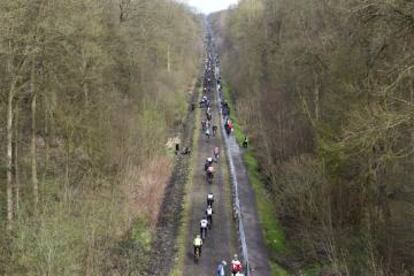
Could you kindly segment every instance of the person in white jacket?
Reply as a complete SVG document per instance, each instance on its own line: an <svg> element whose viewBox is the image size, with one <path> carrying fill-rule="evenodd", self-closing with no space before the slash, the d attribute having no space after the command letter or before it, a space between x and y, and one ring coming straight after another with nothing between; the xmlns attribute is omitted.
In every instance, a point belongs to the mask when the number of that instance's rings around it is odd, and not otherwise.
<svg viewBox="0 0 414 276"><path fill-rule="evenodd" d="M217 268L217 276L225 276L225 268L227 265L226 261L223 260L222 263L221 261Z"/></svg>
<svg viewBox="0 0 414 276"><path fill-rule="evenodd" d="M200 235L203 240L205 239L207 235L208 221L206 217L203 217L200 221Z"/></svg>

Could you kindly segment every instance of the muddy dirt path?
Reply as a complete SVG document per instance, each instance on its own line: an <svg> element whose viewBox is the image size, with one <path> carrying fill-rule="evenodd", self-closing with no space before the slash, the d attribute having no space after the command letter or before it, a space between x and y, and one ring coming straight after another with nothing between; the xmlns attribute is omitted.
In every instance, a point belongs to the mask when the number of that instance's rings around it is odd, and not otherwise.
<svg viewBox="0 0 414 276"><path fill-rule="evenodd" d="M212 80L211 90L207 95L211 101L211 106L213 117L213 121L218 127L218 131L216 136L209 139L200 130L200 135L198 141L193 141L198 144L198 149L195 160L193 182L192 189L188 196L190 203L190 211L188 228L187 232L186 251L183 275L214 275L218 263L222 260L230 261L231 257L235 252L233 247L235 234L231 212L231 202L230 185L228 179L226 179L227 174L224 170L227 168L225 159L221 158L214 166L216 173L212 184L207 184L204 169L204 163L207 157L212 157L214 146L218 145L221 150L221 154L224 155L224 146L222 136L219 130L220 124L219 112L217 108L215 93L215 80ZM208 231L206 240L203 246L202 255L198 264L194 263L192 241L195 235L199 233L199 223L206 209L206 199L208 192L212 192L215 196L213 222L212 229ZM205 118L205 109L201 109L201 118Z"/></svg>
<svg viewBox="0 0 414 276"><path fill-rule="evenodd" d="M188 201L189 207L186 234L184 263L182 276L194 276L215 275L218 263L225 259L229 265L235 253L242 257L240 245L233 215L233 184L237 183L240 202L240 210L245 232L249 263L251 270L249 275L262 276L271 275L270 265L256 208L256 200L254 192L248 180L247 173L242 158L242 151L232 135L228 138L222 127L224 122L220 110L220 96L216 89L216 79L211 75L210 90L206 93L211 102L211 109L213 116L213 124L218 126L217 135L208 139L201 130L194 124L201 124L195 121L195 112L189 112L186 121L183 131L183 142L184 146L197 145L197 151L192 152L194 158L178 155L175 169L166 191L159 219L157 233L154 239L150 260L145 275L169 275L177 253L176 245L180 223L183 213L183 204L184 200ZM213 222L212 229L208 231L206 240L204 244L201 257L198 263L194 263L193 248L192 243L195 235L200 233L199 223L206 211L206 198L209 191L215 195ZM212 184L208 184L205 177L204 164L207 157L212 157L215 145L220 147L220 161L214 164L215 176ZM185 184L189 176L190 167L194 170L190 180L192 183L190 191L185 195ZM201 86L196 86L192 101L197 106L198 98L205 94L199 91ZM201 119L206 119L205 108L199 110ZM192 140L194 131L201 131L196 141ZM203 76L200 83L202 88L204 78ZM228 265L226 273L230 274ZM208 49L213 56L212 48Z"/></svg>

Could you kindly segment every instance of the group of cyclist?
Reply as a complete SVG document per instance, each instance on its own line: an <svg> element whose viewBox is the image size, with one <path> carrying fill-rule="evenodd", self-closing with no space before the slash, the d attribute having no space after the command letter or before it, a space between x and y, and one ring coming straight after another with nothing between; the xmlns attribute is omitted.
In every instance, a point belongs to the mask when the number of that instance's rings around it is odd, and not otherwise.
<svg viewBox="0 0 414 276"><path fill-rule="evenodd" d="M241 262L238 257L237 254L235 254L231 262L231 266L230 268L232 275L239 276L243 276L242 272L243 270ZM219 276L225 276L226 274L226 269L227 263L224 259L218 266L217 268L216 275Z"/></svg>
<svg viewBox="0 0 414 276"><path fill-rule="evenodd" d="M210 128L212 128L213 136L216 136L217 126L211 124L213 119L210 101L207 96L207 93L210 92L211 81L213 76L212 73L212 65L211 61L210 56L206 61L206 70L204 82L203 87L204 94L200 101L200 108L205 108L205 118L201 122L201 128L209 140L210 136ZM200 221L200 233L196 235L196 236L193 242L195 260L196 262L201 255L203 245L207 237L207 231L212 228L214 209L213 211L214 195L212 192L208 192L206 200L206 208L203 215L202 219ZM215 146L213 152L213 157L208 157L205 162L204 166L204 170L206 174L207 183L212 184L213 179L214 175L214 168L213 163L218 161L219 154L219 150L218 146Z"/></svg>
<svg viewBox="0 0 414 276"><path fill-rule="evenodd" d="M210 87L214 87L213 79L217 79L217 89L221 90L220 78L215 77L215 64L216 58L213 58L211 53L209 51L207 60L206 58L205 75L203 86L204 95L201 98L199 103L201 108L205 108L205 119L201 121L202 130L209 141L211 133L215 137L218 127L213 122L213 116L210 104L212 104L207 95L210 91ZM213 208L213 204L215 200L214 195L211 191L207 194L206 201L206 208L202 218L200 221L200 234L197 234L193 242L194 254L195 260L198 261L198 259L201 255L203 245L206 241L208 230L212 229L213 221L213 216L214 212ZM214 163L218 163L220 155L220 150L218 146L214 146L212 156L207 158L204 165L204 170L206 174L207 183L212 184L214 176ZM242 265L237 255L234 255L230 268L232 275L242 275ZM231 121L227 116L229 115L230 111L228 105L223 109L223 105L221 105L222 111L226 109L225 129L228 135L230 134L233 128ZM227 262L223 260L219 264L217 268L217 276L225 276L226 272Z"/></svg>
<svg viewBox="0 0 414 276"><path fill-rule="evenodd" d="M206 109L205 116L205 120L204 118L201 122L202 130L205 134L207 138L208 139L209 139L211 134L214 136L216 136L217 130L218 129L217 125L213 124L213 116L211 111L210 102L207 98L207 97L205 94L200 102L201 104L202 102L207 103L204 105ZM210 130L211 127L212 133Z"/></svg>
<svg viewBox="0 0 414 276"><path fill-rule="evenodd" d="M203 244L207 237L207 230L210 230L212 226L213 222L213 215L214 213L213 208L214 198L214 194L210 192L207 196L207 206L205 212L205 213L200 221L200 234L197 234L195 238L193 243L194 249L194 254L196 258L200 257L201 255L201 251Z"/></svg>
<svg viewBox="0 0 414 276"><path fill-rule="evenodd" d="M205 118L201 122L202 130L206 135L209 140L210 134L210 128L212 128L213 133L214 137L218 128L214 125L212 125L212 121L213 117L209 98L208 100L207 94L210 90L211 83L214 76L212 68L211 58L210 55L206 61L206 69L204 82L203 87L204 94L200 101L200 108L205 108ZM201 250L204 243L206 239L208 229L211 229L213 222L213 218L214 210L213 212L214 195L211 191L207 195L206 203L206 208L203 215L202 219L200 221L200 233L195 238L193 242L194 250L194 255L196 259L201 255ZM213 149L213 157L208 157L205 162L204 166L204 170L206 174L207 183L212 184L213 179L214 175L214 168L213 163L218 161L219 151L218 145Z"/></svg>

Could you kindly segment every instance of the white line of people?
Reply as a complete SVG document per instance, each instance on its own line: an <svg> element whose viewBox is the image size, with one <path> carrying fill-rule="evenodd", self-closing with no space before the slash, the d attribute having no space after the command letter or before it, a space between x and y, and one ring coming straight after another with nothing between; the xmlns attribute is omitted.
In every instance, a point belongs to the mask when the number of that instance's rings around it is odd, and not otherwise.
<svg viewBox="0 0 414 276"><path fill-rule="evenodd" d="M207 138L207 142L210 138L210 128L212 128L212 133L215 137L218 128L217 125L212 125L212 113L210 105L210 101L207 96L207 93L210 92L210 87L215 87L212 84L212 79L214 79L214 70L213 61L211 53L208 53L208 57L206 60L206 69L203 88L204 94L199 102L200 108L206 108L206 112L205 115L206 119L201 121L201 127ZM213 218L214 210L213 212L214 195L212 192L208 192L206 201L207 205L205 213L200 221L200 234L197 234L193 241L194 257L195 262L198 262L201 255L203 245L207 237L207 231L211 229L213 224ZM218 146L215 146L213 150L213 157L208 157L204 165L204 171L205 169L207 183L211 185L214 177L214 163L218 163L219 159L220 150ZM234 255L230 269L232 275L242 276L243 267L237 255ZM225 130L229 136L233 129L231 121L228 117L230 113L230 110L227 104L221 107L223 111L226 110ZM227 262L223 260L219 264L216 271L218 276L225 276L226 272ZM220 78L217 82L218 88L221 89L220 82Z"/></svg>

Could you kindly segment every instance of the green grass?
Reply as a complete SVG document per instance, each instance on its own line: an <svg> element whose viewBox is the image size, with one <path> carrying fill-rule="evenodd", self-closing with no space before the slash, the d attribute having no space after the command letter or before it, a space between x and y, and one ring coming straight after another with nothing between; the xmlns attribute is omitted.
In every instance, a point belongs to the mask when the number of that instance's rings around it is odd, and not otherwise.
<svg viewBox="0 0 414 276"><path fill-rule="evenodd" d="M269 193L266 189L261 176L258 171L258 164L251 151L246 151L243 156L244 162L246 166L247 171L250 182L255 192L257 200L256 203L258 210L262 227L263 229L266 245L273 251L279 253L283 253L285 249L285 240L283 232L279 224L275 214L275 210L273 204L271 200L268 196Z"/></svg>
<svg viewBox="0 0 414 276"><path fill-rule="evenodd" d="M266 189L263 177L259 172L259 166L251 147L249 144L249 149L244 151L243 158L248 175L249 180L257 197L256 204L265 240L266 245L272 253L280 254L286 251L286 244L284 234L280 226L275 213L275 209L268 192ZM232 120L234 127L234 134L237 142L241 145L245 136L242 129L235 116L235 106L231 99L231 90L228 85L224 85L223 91L225 99L228 103L231 110L230 120ZM271 260L272 275L288 275L290 274L278 265L275 260Z"/></svg>
<svg viewBox="0 0 414 276"><path fill-rule="evenodd" d="M271 264L272 276L287 276L292 275L289 273L278 265L276 262L272 261Z"/></svg>
<svg viewBox="0 0 414 276"><path fill-rule="evenodd" d="M152 236L150 229L150 228L147 221L143 219L138 219L134 224L132 231L132 239L137 242L143 247L145 251L149 252L151 246Z"/></svg>
<svg viewBox="0 0 414 276"><path fill-rule="evenodd" d="M321 270L321 266L319 265L315 265L304 269L303 274L306 276L315 276L320 275Z"/></svg>

